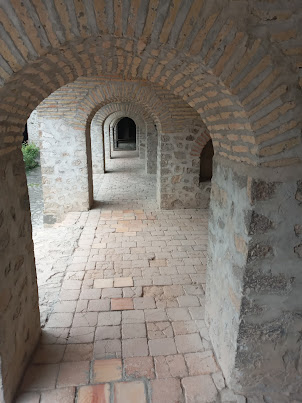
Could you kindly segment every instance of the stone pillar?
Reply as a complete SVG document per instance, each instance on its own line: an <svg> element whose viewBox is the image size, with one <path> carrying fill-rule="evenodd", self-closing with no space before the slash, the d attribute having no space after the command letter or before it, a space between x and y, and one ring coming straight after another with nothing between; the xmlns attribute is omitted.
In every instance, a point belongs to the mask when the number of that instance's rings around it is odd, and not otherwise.
<svg viewBox="0 0 302 403"><path fill-rule="evenodd" d="M199 157L193 155L190 151L195 137L189 133L165 133L159 135L158 168L157 183L158 189L158 200L161 208L166 209L199 208L200 203L199 198L200 194L199 181Z"/></svg>
<svg viewBox="0 0 302 403"><path fill-rule="evenodd" d="M19 150L4 154L5 150L2 149L0 161L0 187L1 191L0 204L0 365L1 376L0 387L0 402L11 403L26 366L35 348L40 336L40 322L38 297L33 244L29 202L24 165L21 151Z"/></svg>
<svg viewBox="0 0 302 403"><path fill-rule="evenodd" d="M31 114L28 119L27 122L27 127L29 143L33 143L39 147L40 148L39 126L38 117L38 111L35 109Z"/></svg>
<svg viewBox="0 0 302 403"><path fill-rule="evenodd" d="M253 398L255 402L292 402L302 397L302 336L302 202L302 171L301 166L274 169L248 167L219 158L215 158L210 207L209 236L206 300L206 318L212 343L228 384L238 392Z"/></svg>
<svg viewBox="0 0 302 403"><path fill-rule="evenodd" d="M139 158L141 159L145 159L146 157L146 130L140 130L139 137L137 140L138 144L139 152Z"/></svg>
<svg viewBox="0 0 302 403"><path fill-rule="evenodd" d="M42 138L41 147L41 164L44 205L44 219L45 223L52 223L62 220L66 212L73 211L86 211L91 207L93 200L92 185L91 154L89 131L85 132L83 128L75 128L68 122L62 119L55 120L51 119L43 118L40 124Z"/></svg>
<svg viewBox="0 0 302 403"><path fill-rule="evenodd" d="M156 174L157 168L157 158L158 138L157 131L149 132L148 130L146 137L146 141L147 145L146 150L146 158L145 163L146 173L152 174Z"/></svg>
<svg viewBox="0 0 302 403"><path fill-rule="evenodd" d="M93 173L96 174L103 174L104 172L104 160L103 143L103 139L102 126L101 126L92 120L91 127L91 145L92 159L92 163Z"/></svg>

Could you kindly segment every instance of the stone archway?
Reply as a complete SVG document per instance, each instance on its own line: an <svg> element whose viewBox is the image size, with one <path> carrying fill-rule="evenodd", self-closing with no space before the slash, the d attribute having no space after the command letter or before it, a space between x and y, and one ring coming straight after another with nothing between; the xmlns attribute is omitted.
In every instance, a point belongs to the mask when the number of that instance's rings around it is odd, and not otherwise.
<svg viewBox="0 0 302 403"><path fill-rule="evenodd" d="M1 358L6 401L10 399L39 334L36 284L25 178L19 146L22 129L30 112L52 92L82 76L94 77L100 76L104 79L140 80L151 83L165 97L176 94L198 112L209 130L216 152L211 207L209 277L207 295L207 319L213 344L228 381L235 380L234 386L253 395L259 391L270 398L279 393L286 399L300 392L297 382L298 371L279 357L293 357L291 361L299 361L299 351L301 276L300 236L293 230L299 225L301 190L301 110L298 42L302 36L297 23L300 11L294 2L276 10L274 3L256 4L252 1L242 2L243 8L226 1L180 2L175 7L172 1L155 4L151 1L143 7L128 2L122 14L118 2L89 3L87 7L77 1L73 8L65 1L51 5L40 2L26 4L11 0L1 4L1 20L4 31L0 71L1 95L1 187L5 196L1 199L3 268L1 283L6 284L3 326L12 337L2 345ZM161 115L163 124L176 120L180 123L189 109L182 110L181 101L177 110L168 109ZM144 85L137 86L142 104L148 95ZM113 99L125 100L123 93L115 91ZM84 107L79 114L78 124L87 114ZM110 83L98 91L110 91ZM16 369L14 375L9 374L13 362ZM92 101L97 94L97 90L89 93ZM85 187L89 188L87 171ZM58 107L54 101L53 112Z"/></svg>

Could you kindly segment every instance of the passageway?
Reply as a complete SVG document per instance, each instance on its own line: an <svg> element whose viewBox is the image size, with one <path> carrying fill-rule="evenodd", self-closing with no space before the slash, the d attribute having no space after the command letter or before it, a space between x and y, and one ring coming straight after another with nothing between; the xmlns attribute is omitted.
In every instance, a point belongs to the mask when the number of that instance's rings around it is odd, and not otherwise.
<svg viewBox="0 0 302 403"><path fill-rule="evenodd" d="M148 209L152 210L157 208L156 197L156 175L146 174L145 171L144 160L139 159L137 151L112 151L112 159L106 158L106 175L95 175L94 181L96 182L94 193L95 205L99 206L103 209L118 209L122 210L130 208L135 209Z"/></svg>
<svg viewBox="0 0 302 403"><path fill-rule="evenodd" d="M117 402L184 402L184 390L188 399L206 391L205 402L213 402L224 387L224 379L215 361L204 319L204 301L207 237L207 210L158 210L155 201L155 177L144 174L142 163L134 152L116 152L115 158L108 161L109 173L102 175L97 193L98 204L92 211L80 213L69 213L62 223L46 230L48 241L55 241L59 232L66 237L60 246L59 241L50 255L54 261L48 261L49 266L65 268L61 273L61 287L56 296L52 293L51 311L47 312L41 341L23 381L18 402L31 401L59 401L73 402L75 395L80 403L97 391L91 386L97 384L99 394L103 393L109 403L109 391L114 394ZM47 295L42 295L45 285L40 287L39 271L44 257L37 256L40 299L45 300ZM74 235L69 242L67 234L72 231ZM52 283L53 279L49 278L46 282ZM231 392L224 388L224 393ZM44 235L41 229L40 238Z"/></svg>

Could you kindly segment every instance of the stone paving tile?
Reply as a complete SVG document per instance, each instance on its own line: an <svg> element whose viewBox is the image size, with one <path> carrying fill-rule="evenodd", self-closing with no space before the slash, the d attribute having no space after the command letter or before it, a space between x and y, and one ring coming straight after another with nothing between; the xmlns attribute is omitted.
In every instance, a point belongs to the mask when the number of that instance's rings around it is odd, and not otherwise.
<svg viewBox="0 0 302 403"><path fill-rule="evenodd" d="M41 344L49 344L47 345L54 344L66 344L67 341L70 328L43 328L42 331L40 341Z"/></svg>
<svg viewBox="0 0 302 403"><path fill-rule="evenodd" d="M60 367L56 385L58 388L70 386L86 385L89 381L89 377L90 363L89 361L83 361L79 362L66 362L61 364Z"/></svg>
<svg viewBox="0 0 302 403"><path fill-rule="evenodd" d="M53 364L58 363L62 360L65 350L65 345L55 344L47 345L43 345L43 344L38 347L38 348L35 354L34 353L33 362L35 364Z"/></svg>
<svg viewBox="0 0 302 403"><path fill-rule="evenodd" d="M120 339L121 337L121 326L99 326L101 327L97 327L95 333L95 340L115 339Z"/></svg>
<svg viewBox="0 0 302 403"><path fill-rule="evenodd" d="M202 375L198 376L194 376L185 378L182 379L182 383L185 393L186 403L194 403L198 402L203 403L211 403L216 401L217 396L218 392L211 377L208 375Z"/></svg>
<svg viewBox="0 0 302 403"><path fill-rule="evenodd" d="M167 315L165 310L161 309L149 309L144 311L145 315L145 318L146 322L160 322L167 321L168 319Z"/></svg>
<svg viewBox="0 0 302 403"><path fill-rule="evenodd" d="M140 381L134 382L122 382L114 384L114 403L147 403L145 392L145 388L144 383Z"/></svg>
<svg viewBox="0 0 302 403"><path fill-rule="evenodd" d="M193 353L185 354L185 358L189 372L190 375L199 375L210 374L218 371L219 369L217 365L212 351L203 351L205 352Z"/></svg>
<svg viewBox="0 0 302 403"><path fill-rule="evenodd" d="M46 365L31 365L27 370L24 379L22 383L21 390L26 391L41 390L50 389L54 389L55 387L57 376L59 369L59 364L48 364Z"/></svg>
<svg viewBox="0 0 302 403"><path fill-rule="evenodd" d="M92 360L93 344L91 343L84 344L73 344L67 345L64 355L63 360L64 362L87 361Z"/></svg>
<svg viewBox="0 0 302 403"><path fill-rule="evenodd" d="M69 388L65 388L48 391L42 392L41 397L40 403L52 403L56 402L65 403L74 403L75 395L75 388L73 387L67 387Z"/></svg>
<svg viewBox="0 0 302 403"><path fill-rule="evenodd" d="M122 288L106 288L102 290L102 297L103 299L108 298L121 298L123 296L123 292Z"/></svg>
<svg viewBox="0 0 302 403"><path fill-rule="evenodd" d="M96 312L88 312L84 313L75 313L73 320L72 325L73 328L78 327L88 327L95 326L97 325L98 317L98 313Z"/></svg>
<svg viewBox="0 0 302 403"><path fill-rule="evenodd" d="M149 379L153 379L155 378L155 374L153 362L153 358L151 357L132 357L128 358L124 358L124 364L125 372L126 376L131 377L140 378L144 377Z"/></svg>
<svg viewBox="0 0 302 403"><path fill-rule="evenodd" d="M112 358L117 358L121 357L121 352L122 350L121 345L121 341L118 339L107 339L103 340L97 340L94 344L94 348L93 355L95 359Z"/></svg>
<svg viewBox="0 0 302 403"><path fill-rule="evenodd" d="M167 355L176 354L176 349L175 342L173 338L166 338L162 339L159 339L149 340L148 345L149 343L150 355L154 356Z"/></svg>
<svg viewBox="0 0 302 403"><path fill-rule="evenodd" d="M184 399L179 379L171 378L169 379L158 379L151 381L152 391L152 403L184 403ZM197 399L194 403L200 402Z"/></svg>
<svg viewBox="0 0 302 403"><path fill-rule="evenodd" d="M122 377L122 361L119 359L110 359L106 360L98 360L94 361L93 365L92 374L92 383L101 383L115 381L120 380Z"/></svg>
<svg viewBox="0 0 302 403"><path fill-rule="evenodd" d="M144 323L138 323L128 324L126 323L122 325L122 338L124 339L141 338L145 338L146 336L146 327Z"/></svg>
<svg viewBox="0 0 302 403"><path fill-rule="evenodd" d="M89 327L79 327L71 328L70 331L68 338L68 344L76 344L80 343L81 344L92 343L94 340L95 329L94 325Z"/></svg>
<svg viewBox="0 0 302 403"><path fill-rule="evenodd" d="M180 335L175 336L175 341L177 349L179 353L185 353L203 351L204 349L202 341L199 334L197 333L192 333L194 334Z"/></svg>
<svg viewBox="0 0 302 403"><path fill-rule="evenodd" d="M157 378L180 378L188 376L188 372L185 361L184 356L179 354L177 355L159 356L154 358L155 368Z"/></svg>
<svg viewBox="0 0 302 403"><path fill-rule="evenodd" d="M147 323L148 338L151 339L166 338L170 338L174 336L172 327L170 323L170 322L165 321L167 322L153 322Z"/></svg>
<svg viewBox="0 0 302 403"><path fill-rule="evenodd" d="M170 320L175 321L184 321L191 320L191 317L189 312L188 309L184 308L167 308L167 314Z"/></svg>
<svg viewBox="0 0 302 403"><path fill-rule="evenodd" d="M142 297L140 298L133 298L134 307L136 310L139 309L149 309L156 308L155 302L153 297Z"/></svg>
<svg viewBox="0 0 302 403"><path fill-rule="evenodd" d="M133 339L123 339L122 344L122 352L123 358L127 357L148 356L148 346L147 339L145 338L137 338Z"/></svg>
<svg viewBox="0 0 302 403"><path fill-rule="evenodd" d="M145 321L145 316L144 311L140 310L139 311L135 310L133 311L126 311L122 312L122 320L123 324L126 323L144 323Z"/></svg>
<svg viewBox="0 0 302 403"><path fill-rule="evenodd" d="M73 314L71 313L54 313L52 314L51 314L49 319L47 323L47 328L52 327L58 328L61 327L65 328L66 327L70 327L72 323L73 318Z"/></svg>
<svg viewBox="0 0 302 403"><path fill-rule="evenodd" d="M176 335L182 335L186 334L195 333L199 330L195 322L196 321L190 320L192 321L178 321L172 322L172 324L175 336Z"/></svg>
<svg viewBox="0 0 302 403"><path fill-rule="evenodd" d="M98 326L104 326L119 325L121 322L121 312L102 312L98 314Z"/></svg>

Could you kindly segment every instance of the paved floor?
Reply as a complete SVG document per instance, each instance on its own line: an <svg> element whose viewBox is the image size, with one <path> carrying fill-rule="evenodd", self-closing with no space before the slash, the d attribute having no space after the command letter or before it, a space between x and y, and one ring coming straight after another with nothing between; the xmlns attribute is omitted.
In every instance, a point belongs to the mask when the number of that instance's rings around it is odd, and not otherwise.
<svg viewBox="0 0 302 403"><path fill-rule="evenodd" d="M63 223L48 230L48 237L56 237L56 232L76 232L63 257L66 246L60 247L58 240L52 249L50 267L60 267L51 306L45 314L41 342L25 375L17 402L48 403L58 402L99 403L156 403L245 402L244 398L234 395L226 388L222 374L215 360L204 319L204 297L207 239L207 210L187 210L161 211L156 208L155 194L156 190L155 177L144 175L143 163L130 152L117 152L114 159L108 162L109 172L95 180L96 208L87 213L73 213L68 215ZM41 257L36 259L38 270L43 263ZM40 294L45 292L40 286Z"/></svg>

